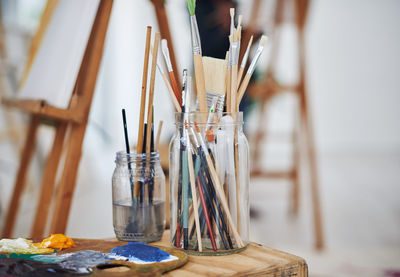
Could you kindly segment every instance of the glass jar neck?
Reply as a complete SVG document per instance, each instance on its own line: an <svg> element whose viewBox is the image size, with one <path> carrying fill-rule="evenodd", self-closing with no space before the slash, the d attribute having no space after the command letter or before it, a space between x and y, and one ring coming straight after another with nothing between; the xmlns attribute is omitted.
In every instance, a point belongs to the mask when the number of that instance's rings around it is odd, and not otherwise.
<svg viewBox="0 0 400 277"><path fill-rule="evenodd" d="M175 113L175 124L177 129L180 130L185 128L185 121L187 127L196 130L196 124L200 130L204 130L220 128L233 128L237 131L242 131L243 127L243 112L229 113L221 112L209 113L193 112L188 113Z"/></svg>
<svg viewBox="0 0 400 277"><path fill-rule="evenodd" d="M160 155L158 151L154 152L150 152L149 154L145 153L139 153L139 154L135 152L129 153L129 154L124 151L118 151L116 155L116 161L115 159L116 164L121 166L129 164L137 166L148 165L155 165L160 164Z"/></svg>

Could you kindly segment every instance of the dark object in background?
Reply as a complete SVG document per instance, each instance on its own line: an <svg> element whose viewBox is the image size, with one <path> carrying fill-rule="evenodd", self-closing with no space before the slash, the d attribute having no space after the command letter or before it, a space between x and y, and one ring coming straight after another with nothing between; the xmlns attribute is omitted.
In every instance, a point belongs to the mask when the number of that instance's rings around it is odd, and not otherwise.
<svg viewBox="0 0 400 277"><path fill-rule="evenodd" d="M230 8L236 8L236 4L232 1L228 0L202 0L196 2L196 14L201 40L202 52L203 56L208 56L223 59L225 59L226 53L229 49L230 18Z"/></svg>

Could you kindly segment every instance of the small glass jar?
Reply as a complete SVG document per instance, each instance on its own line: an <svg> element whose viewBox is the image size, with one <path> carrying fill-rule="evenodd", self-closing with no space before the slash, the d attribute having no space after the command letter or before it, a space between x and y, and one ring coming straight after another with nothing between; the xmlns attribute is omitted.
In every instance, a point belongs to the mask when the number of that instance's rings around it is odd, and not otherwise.
<svg viewBox="0 0 400 277"><path fill-rule="evenodd" d="M151 242L160 240L165 227L165 176L160 164L160 157L159 152L151 152L148 156L146 153L140 154L132 153L128 154L123 151L116 153L116 167L113 174L112 181L113 221L114 229L117 239L124 241Z"/></svg>
<svg viewBox="0 0 400 277"><path fill-rule="evenodd" d="M176 131L170 143L170 216L171 244L191 254L206 255L219 255L235 253L245 249L249 240L249 221L250 217L249 196L249 149L247 140L243 132L243 125L242 113L177 113L175 119Z"/></svg>

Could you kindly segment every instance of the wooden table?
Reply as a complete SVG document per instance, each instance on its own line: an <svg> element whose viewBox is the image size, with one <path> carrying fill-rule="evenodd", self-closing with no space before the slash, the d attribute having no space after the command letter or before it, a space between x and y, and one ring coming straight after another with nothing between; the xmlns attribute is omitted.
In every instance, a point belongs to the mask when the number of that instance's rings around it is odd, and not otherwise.
<svg viewBox="0 0 400 277"><path fill-rule="evenodd" d="M163 276L300 276L298 277L308 276L308 269L306 261L303 258L290 254L269 248L257 243L250 243L247 249L242 252L235 254L223 256L199 256L189 255L189 260L187 264L182 267L167 273ZM154 243L154 245L170 246L169 239L169 231L164 232L161 242Z"/></svg>
<svg viewBox="0 0 400 277"><path fill-rule="evenodd" d="M266 247L256 243L250 243L247 249L242 252L236 254L221 256L199 256L189 255L188 262L182 267L166 273L164 276L255 276L308 276L308 268L304 259L299 257ZM96 240L82 240L86 243L79 243L78 247L66 250L66 252L88 249L107 252L111 248L125 243L113 239L100 241ZM170 231L165 231L161 241L151 244L154 245L171 247L169 240Z"/></svg>

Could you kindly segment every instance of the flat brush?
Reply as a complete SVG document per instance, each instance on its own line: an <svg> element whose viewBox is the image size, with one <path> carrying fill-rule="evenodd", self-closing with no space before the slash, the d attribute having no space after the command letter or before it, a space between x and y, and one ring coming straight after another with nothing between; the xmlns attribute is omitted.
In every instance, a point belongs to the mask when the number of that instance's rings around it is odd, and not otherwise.
<svg viewBox="0 0 400 277"><path fill-rule="evenodd" d="M216 110L222 113L224 104L226 88L226 84L225 77L227 73L227 60L223 59L219 59L210 57L203 57L203 61L205 81L206 90L207 96L206 95L207 101L207 109L209 110L211 106L213 99L217 98Z"/></svg>
<svg viewBox="0 0 400 277"><path fill-rule="evenodd" d="M264 48L264 46L267 40L267 36L263 35L260 40L256 53L253 59L241 84L238 93L237 98L238 96L237 101L238 105L239 105L246 90L249 83L251 77L254 72L257 63L259 59Z"/></svg>
<svg viewBox="0 0 400 277"><path fill-rule="evenodd" d="M173 91L180 106L182 105L181 95L179 90L177 82L175 78L169 52L167 40L166 39L162 39L161 42L161 48L168 71L171 82L171 84Z"/></svg>

